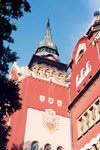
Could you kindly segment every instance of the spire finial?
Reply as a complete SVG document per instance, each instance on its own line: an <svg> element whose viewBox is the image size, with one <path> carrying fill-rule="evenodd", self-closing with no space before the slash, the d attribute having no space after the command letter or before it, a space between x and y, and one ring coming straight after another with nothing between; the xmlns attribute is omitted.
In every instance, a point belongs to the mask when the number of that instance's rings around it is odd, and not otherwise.
<svg viewBox="0 0 100 150"><path fill-rule="evenodd" d="M100 16L100 11L95 11L94 14L95 18L97 16Z"/></svg>
<svg viewBox="0 0 100 150"><path fill-rule="evenodd" d="M48 16L47 28L48 27L50 27L50 17Z"/></svg>

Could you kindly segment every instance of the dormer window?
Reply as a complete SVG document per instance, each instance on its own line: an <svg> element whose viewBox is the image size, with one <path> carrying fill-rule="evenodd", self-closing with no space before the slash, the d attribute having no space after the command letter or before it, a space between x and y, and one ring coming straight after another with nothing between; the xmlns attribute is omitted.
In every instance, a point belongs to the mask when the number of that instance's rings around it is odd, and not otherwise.
<svg viewBox="0 0 100 150"><path fill-rule="evenodd" d="M79 43L78 50L77 51L75 60L76 64L80 61L83 56L85 51L86 51L86 44L85 43L81 43L80 45Z"/></svg>
<svg viewBox="0 0 100 150"><path fill-rule="evenodd" d="M84 50L82 49L79 54L78 58L78 62L79 62L83 55L84 54Z"/></svg>

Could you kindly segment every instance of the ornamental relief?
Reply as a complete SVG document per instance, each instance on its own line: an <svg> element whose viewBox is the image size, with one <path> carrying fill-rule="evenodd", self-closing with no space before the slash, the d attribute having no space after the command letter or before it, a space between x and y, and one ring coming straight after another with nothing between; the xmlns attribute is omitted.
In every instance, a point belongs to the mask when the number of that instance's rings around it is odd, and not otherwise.
<svg viewBox="0 0 100 150"><path fill-rule="evenodd" d="M58 116L57 116L55 111L51 109L46 109L43 115L43 123L45 128L50 132L55 132L53 131L58 130L59 124L59 120Z"/></svg>
<svg viewBox="0 0 100 150"><path fill-rule="evenodd" d="M100 37L100 32L98 32L95 37L92 41L92 45L95 45L95 41L99 39Z"/></svg>
<svg viewBox="0 0 100 150"><path fill-rule="evenodd" d="M87 131L91 130L91 127L92 129L95 125L95 124L99 123L100 119L100 97L99 97L91 104L92 105L88 107L85 112L83 112L79 118L77 120L77 124L78 134L78 138L80 138L87 133Z"/></svg>
<svg viewBox="0 0 100 150"><path fill-rule="evenodd" d="M62 100L57 99L56 101L54 98L50 97L47 98L48 100L49 105L50 104L54 104L55 100L58 107L62 107L63 103ZM40 95L40 100L43 104L44 101L45 103L46 97L44 95Z"/></svg>
<svg viewBox="0 0 100 150"><path fill-rule="evenodd" d="M16 62L13 64L13 68L14 68L16 72L18 77L18 81L20 82L25 78L29 76L35 77L46 80L47 81L48 81L60 84L65 86L69 86L70 85L69 81L70 77L70 75L65 72L62 72L58 70L55 68L50 67L45 65L41 65L35 64L32 66L32 70L31 70L26 66L19 68ZM13 78L12 77L12 74L10 74L9 79Z"/></svg>

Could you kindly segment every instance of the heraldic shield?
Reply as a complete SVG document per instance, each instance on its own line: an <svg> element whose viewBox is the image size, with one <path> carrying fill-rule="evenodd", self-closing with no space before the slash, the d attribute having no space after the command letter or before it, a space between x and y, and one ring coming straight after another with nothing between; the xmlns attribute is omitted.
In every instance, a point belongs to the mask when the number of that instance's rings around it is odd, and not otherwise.
<svg viewBox="0 0 100 150"><path fill-rule="evenodd" d="M56 112L51 109L46 109L45 112L44 117L44 121L45 125L49 131L51 131L55 129L56 127Z"/></svg>

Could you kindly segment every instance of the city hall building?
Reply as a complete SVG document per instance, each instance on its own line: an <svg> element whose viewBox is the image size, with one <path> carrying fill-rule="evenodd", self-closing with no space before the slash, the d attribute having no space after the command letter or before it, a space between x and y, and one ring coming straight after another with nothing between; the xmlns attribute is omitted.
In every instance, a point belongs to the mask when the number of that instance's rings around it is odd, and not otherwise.
<svg viewBox="0 0 100 150"><path fill-rule="evenodd" d="M15 145L22 145L22 150L100 150L100 13L95 11L95 16L92 22L84 35L77 43L73 52L71 60L68 65L63 63L59 60L59 54L58 49L56 45L52 39L50 26L49 19L48 21L44 37L42 41L38 45L35 53L32 57L28 65L29 66L25 66L19 67L16 62L13 64L10 75L10 79L15 79L19 85L20 89L20 94L22 98L22 106L21 110L14 113L10 119L10 126L12 127L11 134L8 145L9 150ZM71 69L70 73L67 73L68 68L72 68Z"/></svg>

